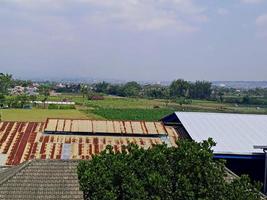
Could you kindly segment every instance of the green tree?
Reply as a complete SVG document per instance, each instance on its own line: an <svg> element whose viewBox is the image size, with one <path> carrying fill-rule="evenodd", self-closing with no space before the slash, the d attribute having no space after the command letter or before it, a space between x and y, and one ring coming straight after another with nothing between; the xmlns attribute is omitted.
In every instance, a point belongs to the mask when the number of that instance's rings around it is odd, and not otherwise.
<svg viewBox="0 0 267 200"><path fill-rule="evenodd" d="M108 89L107 93L111 95L123 96L123 86L116 84L112 85L111 83L108 88Z"/></svg>
<svg viewBox="0 0 267 200"><path fill-rule="evenodd" d="M169 98L169 91L168 87L166 87L159 85L147 85L143 87L143 96L146 97L156 99L164 99Z"/></svg>
<svg viewBox="0 0 267 200"><path fill-rule="evenodd" d="M17 95L16 97L15 95L16 101L17 103L18 101L17 107L22 108L28 103L30 99L29 96L25 95Z"/></svg>
<svg viewBox="0 0 267 200"><path fill-rule="evenodd" d="M1 122L3 117L2 114L2 109L4 105L5 101L5 95L4 95L0 93L0 120Z"/></svg>
<svg viewBox="0 0 267 200"><path fill-rule="evenodd" d="M40 85L38 89L40 94L44 96L43 100L42 98L43 106L45 109L45 103L47 100L50 94L50 87L47 85Z"/></svg>
<svg viewBox="0 0 267 200"><path fill-rule="evenodd" d="M107 93L109 85L109 83L102 81L104 82L97 83L94 88L95 92L102 93Z"/></svg>
<svg viewBox="0 0 267 200"><path fill-rule="evenodd" d="M190 85L190 83L182 79L178 79L178 80L173 81L170 86L169 88L170 92L170 96L174 98L184 97L188 97L188 92Z"/></svg>
<svg viewBox="0 0 267 200"><path fill-rule="evenodd" d="M139 94L142 88L141 87L137 82L131 81L133 82L130 82L126 83L123 87L123 95L129 97L137 97Z"/></svg>
<svg viewBox="0 0 267 200"><path fill-rule="evenodd" d="M211 89L212 83L207 81L197 81L193 84L191 84L190 91L190 95L192 98L201 99L206 99L210 98L212 90Z"/></svg>
<svg viewBox="0 0 267 200"><path fill-rule="evenodd" d="M243 97L242 102L244 104L251 104L251 98L247 95Z"/></svg>
<svg viewBox="0 0 267 200"><path fill-rule="evenodd" d="M224 93L220 91L219 91L218 95L219 97L220 103L223 103Z"/></svg>
<svg viewBox="0 0 267 200"><path fill-rule="evenodd" d="M83 96L84 99L87 94L89 89L88 86L88 85L81 85L80 93L81 92Z"/></svg>
<svg viewBox="0 0 267 200"><path fill-rule="evenodd" d="M12 80L12 76L13 75L9 74L0 73L0 93L5 94L9 93L8 92L8 88L11 86Z"/></svg>
<svg viewBox="0 0 267 200"><path fill-rule="evenodd" d="M224 162L219 160L213 160L213 153L211 149L215 143L210 139L202 143L198 143L185 140L181 140L177 144L179 148L173 147L168 148L167 145L156 145L152 148L145 150L135 145L131 144L123 148L122 152L115 152L111 146L108 146L106 150L99 155L95 156L89 161L81 161L78 166L78 175L81 189L84 193L84 198L90 200L104 199L105 200L115 200L119 199L128 200L134 199L139 200L172 200L179 199L192 200L199 199L212 200L216 199L220 200L231 199L243 200L244 199L255 200L260 199L259 191L250 181L247 177L236 178L232 183L225 180L226 176Z"/></svg>
<svg viewBox="0 0 267 200"><path fill-rule="evenodd" d="M40 94L46 96L44 97L48 97L50 93L50 87L47 85L41 85L41 87L40 85L38 89Z"/></svg>
<svg viewBox="0 0 267 200"><path fill-rule="evenodd" d="M6 98L4 97L6 96L0 93L0 108L4 106L5 100Z"/></svg>

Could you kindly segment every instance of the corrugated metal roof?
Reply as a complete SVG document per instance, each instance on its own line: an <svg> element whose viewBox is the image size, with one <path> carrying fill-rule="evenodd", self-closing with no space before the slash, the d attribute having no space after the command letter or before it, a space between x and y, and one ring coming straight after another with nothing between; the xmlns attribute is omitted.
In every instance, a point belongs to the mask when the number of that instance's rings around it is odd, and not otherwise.
<svg viewBox="0 0 267 200"><path fill-rule="evenodd" d="M54 132L52 133L61 132L66 132L73 133L71 132L80 133L91 133L95 134L99 133L120 134L142 134L155 135L160 134L167 135L168 133L164 125L160 122L156 122L134 121L115 121L93 120L81 120L61 119L48 119L45 126L45 132Z"/></svg>
<svg viewBox="0 0 267 200"><path fill-rule="evenodd" d="M238 154L249 155L255 153L262 153L262 150L258 150L253 148L254 145L267 145L267 115L236 114L216 113L209 113L187 112L175 112L176 115L193 140L200 142L207 139L210 137L218 144L214 148L214 153L225 154Z"/></svg>
<svg viewBox="0 0 267 200"><path fill-rule="evenodd" d="M36 159L89 159L93 155L98 153L105 149L106 145L112 145L115 151L121 151L122 146L130 143L134 143L144 148L148 148L155 144L162 144L163 142L159 136L147 137L147 134L141 134L137 136L123 135L107 136L99 134L97 135L67 135L47 134L43 134L45 123L31 122L0 122L0 155L7 155L2 157L2 164L11 165L16 165L27 160ZM175 142L178 138L178 135L173 127L164 126L168 135L171 144L175 146ZM79 128L78 124L76 128Z"/></svg>

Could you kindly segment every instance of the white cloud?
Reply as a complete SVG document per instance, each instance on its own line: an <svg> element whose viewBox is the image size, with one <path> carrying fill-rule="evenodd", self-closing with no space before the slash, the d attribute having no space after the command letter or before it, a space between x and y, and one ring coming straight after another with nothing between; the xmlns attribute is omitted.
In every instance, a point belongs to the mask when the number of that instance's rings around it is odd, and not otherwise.
<svg viewBox="0 0 267 200"><path fill-rule="evenodd" d="M258 28L257 31L256 35L259 37L267 37L267 13L265 14L263 14L257 17L256 20L256 24Z"/></svg>
<svg viewBox="0 0 267 200"><path fill-rule="evenodd" d="M217 10L217 14L224 16L229 14L229 10L228 10L224 8L220 8Z"/></svg>
<svg viewBox="0 0 267 200"><path fill-rule="evenodd" d="M267 29L267 13L262 15L261 15L257 17L256 21L256 25L259 26L266 26Z"/></svg>
<svg viewBox="0 0 267 200"><path fill-rule="evenodd" d="M243 3L252 4L256 4L261 3L265 0L239 0Z"/></svg>
<svg viewBox="0 0 267 200"><path fill-rule="evenodd" d="M63 12L63 13L64 17L68 18L68 15L64 13L65 10L71 10L72 6L78 7L81 6L88 10L88 12L83 13L80 20L81 23L87 22L95 25L109 25L117 27L137 30L141 31L148 30L164 30L168 29L180 32L193 32L199 29L200 24L208 21L208 17L205 13L205 9L195 4L193 0L114 0L38 0L40 1L32 0L1 0L3 2L17 6L18 8L33 12L37 15L41 13L44 15L56 9L58 11ZM80 13L76 13L77 15L81 15Z"/></svg>
<svg viewBox="0 0 267 200"><path fill-rule="evenodd" d="M114 22L121 25L121 24L128 25L128 29L130 27L139 30L158 30L162 29L171 28L177 31L184 32L191 32L197 30L197 25L200 23L205 22L209 19L204 13L204 9L196 5L190 0L149 0L145 1L141 0L112 0L108 1L90 0L82 0L85 2L96 7L96 11L92 14L88 16L89 20L98 22L107 23Z"/></svg>

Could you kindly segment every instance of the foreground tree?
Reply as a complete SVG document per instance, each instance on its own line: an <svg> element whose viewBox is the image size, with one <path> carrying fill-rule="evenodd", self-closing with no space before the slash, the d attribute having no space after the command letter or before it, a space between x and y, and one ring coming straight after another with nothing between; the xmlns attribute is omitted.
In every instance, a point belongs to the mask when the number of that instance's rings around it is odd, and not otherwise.
<svg viewBox="0 0 267 200"><path fill-rule="evenodd" d="M165 199L163 200L182 199L190 200L201 199L212 200L216 199L220 200L231 199L239 200L243 199L252 200L260 199L258 188L246 177L237 178L230 183L225 180L226 175L224 161L213 161L213 153L211 149L215 142L210 139L201 143L182 141L178 142L178 148L174 147L169 148L165 145L157 145L150 149L146 150L132 144L126 147L120 152L115 152L110 145L99 156L94 156L92 160L80 162L78 168L78 175L81 189L84 193L84 198L90 200L102 199L107 200L120 199L128 200L132 199L155 200Z"/></svg>

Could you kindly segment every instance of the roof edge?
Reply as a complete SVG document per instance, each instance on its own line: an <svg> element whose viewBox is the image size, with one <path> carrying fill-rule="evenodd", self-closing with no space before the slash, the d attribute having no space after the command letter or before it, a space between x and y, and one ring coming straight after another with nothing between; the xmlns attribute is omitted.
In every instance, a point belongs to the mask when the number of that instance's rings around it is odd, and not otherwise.
<svg viewBox="0 0 267 200"><path fill-rule="evenodd" d="M0 181L0 185L4 184L4 183L14 176L28 166L29 166L32 161L31 160L27 161L26 161L21 164L20 165L11 167L11 168L5 170L9 170L10 169L10 170L14 167L18 167L16 170L5 178ZM4 173L4 172L5 171L1 172Z"/></svg>
<svg viewBox="0 0 267 200"><path fill-rule="evenodd" d="M204 112L192 111L188 112L184 111L175 111L174 113L178 116L179 113L187 113L196 114L194 113L203 114L212 114L227 115L241 115L256 116L267 116L267 115L263 113L264 114L258 113L259 114L251 113L237 113L221 112Z"/></svg>

